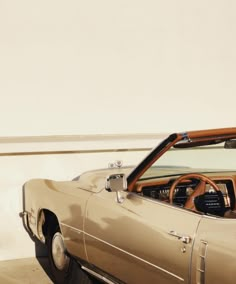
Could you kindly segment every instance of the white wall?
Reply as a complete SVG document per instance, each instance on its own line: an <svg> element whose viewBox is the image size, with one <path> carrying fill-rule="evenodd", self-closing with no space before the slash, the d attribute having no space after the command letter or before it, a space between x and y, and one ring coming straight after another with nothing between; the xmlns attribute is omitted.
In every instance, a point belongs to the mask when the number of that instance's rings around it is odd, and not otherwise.
<svg viewBox="0 0 236 284"><path fill-rule="evenodd" d="M125 0L115 1L107 0L69 1L53 0L49 1L13 0L0 0L0 92L1 100L0 111L1 135L35 135L54 134L162 132L235 125L235 97L236 83L235 78L236 52L236 22L235 18L236 2L228 0L224 1L216 0L192 1Z"/></svg>
<svg viewBox="0 0 236 284"><path fill-rule="evenodd" d="M217 127L235 126L236 122L235 110L236 72L236 20L235 16L236 2L215 0L193 1L124 0L116 1L107 0L69 1L53 0L49 1L13 0L0 0L0 136L10 136L71 134L136 133L157 133ZM0 254L2 259L6 259L31 255L31 244L22 231L17 214L21 206L20 188L24 181L32 177L45 177L63 179L72 178L74 174L90 167L90 161L95 162L94 157L87 158L86 167L80 168L81 156L62 155L58 156L14 156L0 157L0 213L1 221ZM22 144L13 146L10 151L20 151ZM96 156L96 165L102 165L103 161L100 156ZM8 144L1 143L0 152L4 151ZM12 224L16 226L17 230L12 230ZM58 146L49 143L53 148Z"/></svg>

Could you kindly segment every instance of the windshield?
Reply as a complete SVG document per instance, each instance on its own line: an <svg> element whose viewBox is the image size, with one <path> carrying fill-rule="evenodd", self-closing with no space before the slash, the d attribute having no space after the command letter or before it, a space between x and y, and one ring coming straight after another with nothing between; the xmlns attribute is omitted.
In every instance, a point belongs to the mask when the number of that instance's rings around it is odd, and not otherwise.
<svg viewBox="0 0 236 284"><path fill-rule="evenodd" d="M204 173L208 172L225 171L232 171L236 170L236 149L224 149L224 143L220 143L216 145L187 148L172 148L165 153L140 177L140 180L158 177L174 175L178 175L192 172L200 172Z"/></svg>

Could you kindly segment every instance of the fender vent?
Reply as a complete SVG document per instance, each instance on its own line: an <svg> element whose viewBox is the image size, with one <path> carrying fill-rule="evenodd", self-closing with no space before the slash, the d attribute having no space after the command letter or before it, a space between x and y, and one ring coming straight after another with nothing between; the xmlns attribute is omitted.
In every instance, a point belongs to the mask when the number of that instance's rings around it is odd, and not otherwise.
<svg viewBox="0 0 236 284"><path fill-rule="evenodd" d="M205 270L206 262L207 246L207 242L202 240L201 240L200 244L198 260L197 261L197 265L196 282L198 284L205 284Z"/></svg>

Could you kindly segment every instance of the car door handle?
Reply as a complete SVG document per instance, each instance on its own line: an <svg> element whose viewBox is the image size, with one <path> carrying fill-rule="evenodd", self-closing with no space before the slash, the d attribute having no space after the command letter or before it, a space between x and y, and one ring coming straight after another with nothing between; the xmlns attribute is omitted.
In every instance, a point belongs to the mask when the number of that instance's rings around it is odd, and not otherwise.
<svg viewBox="0 0 236 284"><path fill-rule="evenodd" d="M191 242L191 237L189 236L178 234L176 231L172 230L167 233L172 236L177 238L184 243L187 244Z"/></svg>

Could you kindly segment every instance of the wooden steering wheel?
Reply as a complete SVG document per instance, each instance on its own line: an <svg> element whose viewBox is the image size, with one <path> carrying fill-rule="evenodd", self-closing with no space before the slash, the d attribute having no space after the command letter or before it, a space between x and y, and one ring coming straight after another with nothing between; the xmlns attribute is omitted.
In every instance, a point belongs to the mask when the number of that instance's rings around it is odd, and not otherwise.
<svg viewBox="0 0 236 284"><path fill-rule="evenodd" d="M178 184L185 180L192 179L196 179L200 181L200 183L195 187L194 191L188 198L184 206L184 208L194 210L192 211L197 211L194 204L194 198L197 196L205 193L206 185L206 184L210 184L216 191L220 191L220 190L216 183L206 176L198 173L192 173L188 174L185 174L176 179L172 185L171 184L169 195L169 200L170 204L173 204L174 194L175 189Z"/></svg>

